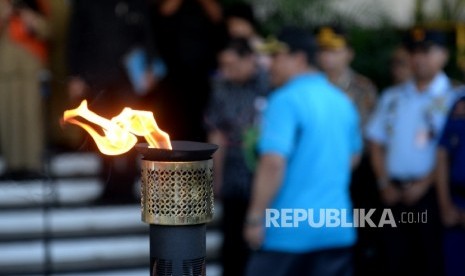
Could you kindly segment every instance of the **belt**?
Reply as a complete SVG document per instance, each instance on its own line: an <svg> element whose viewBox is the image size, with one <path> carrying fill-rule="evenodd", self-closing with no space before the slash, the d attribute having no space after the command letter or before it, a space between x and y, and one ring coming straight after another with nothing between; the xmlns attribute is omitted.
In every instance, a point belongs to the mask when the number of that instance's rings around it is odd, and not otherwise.
<svg viewBox="0 0 465 276"><path fill-rule="evenodd" d="M402 179L403 180L397 179L391 179L390 181L395 187L400 189L404 189L408 188L411 184L413 182L419 181L421 179L406 179L408 180Z"/></svg>

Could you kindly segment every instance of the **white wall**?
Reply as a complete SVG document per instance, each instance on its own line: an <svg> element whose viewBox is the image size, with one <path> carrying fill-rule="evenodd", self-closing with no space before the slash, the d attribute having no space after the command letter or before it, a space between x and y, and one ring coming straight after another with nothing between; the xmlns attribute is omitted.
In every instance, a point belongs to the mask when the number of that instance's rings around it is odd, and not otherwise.
<svg viewBox="0 0 465 276"><path fill-rule="evenodd" d="M386 21L398 27L410 27L414 22L415 0L327 0L332 2L332 6L337 11L348 15L361 25L374 27ZM271 12L277 8L277 3L282 2L287 0L249 0L255 4L257 15L262 18L266 18ZM433 18L439 13L442 0L422 0L424 3L424 13L427 18ZM319 16L308 19L313 22L325 21L335 21L324 14L320 14ZM447 0L453 3L461 0ZM309 10L303 5L302 11ZM464 18L465 13L463 11L461 18ZM312 0L308 0L310 5ZM314 17L314 13L310 12Z"/></svg>

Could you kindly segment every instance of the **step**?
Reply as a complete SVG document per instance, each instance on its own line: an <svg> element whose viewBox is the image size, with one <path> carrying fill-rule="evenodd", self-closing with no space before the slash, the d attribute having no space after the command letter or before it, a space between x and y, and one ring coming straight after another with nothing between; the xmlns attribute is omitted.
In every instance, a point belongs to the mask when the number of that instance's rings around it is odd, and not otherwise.
<svg viewBox="0 0 465 276"><path fill-rule="evenodd" d="M79 152L75 153L66 153L54 155L50 160L50 171L52 176L58 177L81 176L93 176L98 175L101 169L101 159L97 154L89 152ZM5 171L5 160L0 156L0 174Z"/></svg>
<svg viewBox="0 0 465 276"><path fill-rule="evenodd" d="M56 155L51 158L50 169L51 174L56 177L81 176L94 175L94 176L99 174L101 169L101 159L97 154L93 153L66 153Z"/></svg>
<svg viewBox="0 0 465 276"><path fill-rule="evenodd" d="M46 203L57 203L62 205L73 204L80 204L95 201L103 190L103 186L97 178L77 178L73 179L42 180L20 181L0 181L0 208L9 208L29 206L31 207L40 206Z"/></svg>
<svg viewBox="0 0 465 276"><path fill-rule="evenodd" d="M141 221L141 213L140 204L134 204L122 206L102 206L71 208L53 208L47 209L41 208L8 210L0 212L0 241L7 241L23 239L30 239L43 237L46 233L52 237L67 237L106 235L133 233L144 233L147 229L147 225ZM221 204L215 204L215 210L213 221L207 225L211 228L216 228L219 223L222 211Z"/></svg>
<svg viewBox="0 0 465 276"><path fill-rule="evenodd" d="M149 276L149 268L140 268L138 269L133 269L113 271L86 272L82 272L77 274L76 273L56 274L52 274L52 276ZM214 263L207 263L206 270L206 276L218 276L222 275L222 269L220 264Z"/></svg>
<svg viewBox="0 0 465 276"><path fill-rule="evenodd" d="M45 257L46 257L45 250L48 249L50 253L50 261L52 270L56 272L77 271L86 271L94 269L114 269L148 265L149 255L149 237L146 235L134 235L130 236L90 238L70 239L54 239L49 242L49 247L46 247L42 241L34 241L7 243L0 244L0 271L5 274L22 273L39 273L44 269ZM216 231L207 231L207 258L212 259L217 259L222 241L222 234Z"/></svg>
<svg viewBox="0 0 465 276"><path fill-rule="evenodd" d="M13 210L0 212L0 241L3 240L39 238L48 233L54 237L58 237L109 234L121 234L134 232L138 233L142 233L147 230L147 225L141 222L141 213L139 204L133 205L79 208L54 208L46 211L42 209Z"/></svg>
<svg viewBox="0 0 465 276"><path fill-rule="evenodd" d="M143 236L131 236L133 237L110 238L63 240L51 240L49 249L51 260L51 267L53 271L76 271L89 269L108 268L116 268L139 265L146 265L147 261L148 243L148 238ZM45 245L40 241L29 241L31 242L12 243L0 245L0 270L4 273L39 273L44 269L45 257Z"/></svg>

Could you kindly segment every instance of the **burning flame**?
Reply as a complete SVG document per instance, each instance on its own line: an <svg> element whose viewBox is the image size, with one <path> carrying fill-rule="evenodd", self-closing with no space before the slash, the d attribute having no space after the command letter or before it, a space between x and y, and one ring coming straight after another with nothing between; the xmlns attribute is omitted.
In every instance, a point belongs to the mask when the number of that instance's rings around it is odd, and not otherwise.
<svg viewBox="0 0 465 276"><path fill-rule="evenodd" d="M83 100L77 108L65 111L63 116L64 122L70 123L80 126L89 133L97 145L98 149L104 154L109 155L117 155L122 154L130 150L137 142L137 136L143 136L151 148L172 149L169 136L168 134L159 129L152 112L147 111L133 110L127 107L118 115L109 120L98 115L88 109L87 101ZM97 132L93 127L86 123L79 121L78 116L94 124L100 126L103 130L104 136Z"/></svg>

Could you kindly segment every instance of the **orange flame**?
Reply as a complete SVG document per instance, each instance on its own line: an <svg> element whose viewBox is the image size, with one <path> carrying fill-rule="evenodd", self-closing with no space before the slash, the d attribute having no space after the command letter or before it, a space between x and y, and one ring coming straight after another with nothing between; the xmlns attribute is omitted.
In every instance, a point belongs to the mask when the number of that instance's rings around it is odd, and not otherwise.
<svg viewBox="0 0 465 276"><path fill-rule="evenodd" d="M77 108L65 111L63 117L64 121L81 127L89 133L97 145L98 149L104 154L109 155L117 155L122 154L130 150L137 142L137 136L143 136L152 148L172 149L170 141L169 135L160 129L155 120L152 112L147 111L133 110L127 107L118 115L109 120L98 115L88 109L87 101L83 100ZM104 136L97 132L93 127L86 123L79 121L76 117L81 117L94 124L103 128Z"/></svg>

